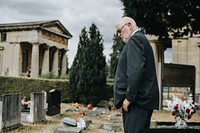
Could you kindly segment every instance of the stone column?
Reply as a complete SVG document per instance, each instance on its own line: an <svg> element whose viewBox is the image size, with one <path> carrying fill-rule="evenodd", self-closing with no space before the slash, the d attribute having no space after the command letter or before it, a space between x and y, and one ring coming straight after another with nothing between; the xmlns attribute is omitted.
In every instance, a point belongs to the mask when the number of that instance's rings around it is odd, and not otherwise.
<svg viewBox="0 0 200 133"><path fill-rule="evenodd" d="M155 61L156 70L158 70L158 54L157 50L158 52L157 48L156 43L155 43L151 41L150 43L152 47L154 53L154 57Z"/></svg>
<svg viewBox="0 0 200 133"><path fill-rule="evenodd" d="M200 102L200 42L197 42L198 48L198 54L197 58L198 56L197 63L198 61L198 66L196 68L196 85L197 83L196 88L196 93L199 94L199 96L196 98L199 98L197 101L199 100L199 104Z"/></svg>
<svg viewBox="0 0 200 133"><path fill-rule="evenodd" d="M53 66L52 71L55 76L58 76L58 49L57 49L54 54Z"/></svg>
<svg viewBox="0 0 200 133"><path fill-rule="evenodd" d="M66 74L67 66L66 61L67 63L66 59L67 61L67 57L66 52L64 52L62 62L62 70L61 68L62 72L61 70L61 76L64 76Z"/></svg>
<svg viewBox="0 0 200 133"><path fill-rule="evenodd" d="M42 74L47 74L49 71L49 49L48 47L45 51L42 65Z"/></svg>
<svg viewBox="0 0 200 133"><path fill-rule="evenodd" d="M159 109L162 109L162 91L161 86L162 88L161 84L162 80L161 82L161 66L163 62L164 64L164 52L166 48L164 46L164 44L163 44L156 39L150 39L150 41L154 54L155 62L157 77L159 88Z"/></svg>
<svg viewBox="0 0 200 133"><path fill-rule="evenodd" d="M0 75L2 75L3 63L3 55L1 51L0 52Z"/></svg>
<svg viewBox="0 0 200 133"><path fill-rule="evenodd" d="M162 44L158 41L154 39L153 39L151 40L150 41L151 45L154 53L155 63L157 74L158 74L159 67L158 69L159 66L159 63L164 63L164 52L166 49L163 44Z"/></svg>
<svg viewBox="0 0 200 133"><path fill-rule="evenodd" d="M13 49L13 60L12 71L12 75L14 76L18 76L16 77L20 76L20 56L21 58L20 53L20 44L14 44Z"/></svg>
<svg viewBox="0 0 200 133"><path fill-rule="evenodd" d="M158 62L163 63L164 63L164 51L167 49L162 45L164 44L160 44L158 41L157 45L158 55Z"/></svg>
<svg viewBox="0 0 200 133"><path fill-rule="evenodd" d="M32 50L31 65L31 77L38 77L39 73L39 44L33 44Z"/></svg>

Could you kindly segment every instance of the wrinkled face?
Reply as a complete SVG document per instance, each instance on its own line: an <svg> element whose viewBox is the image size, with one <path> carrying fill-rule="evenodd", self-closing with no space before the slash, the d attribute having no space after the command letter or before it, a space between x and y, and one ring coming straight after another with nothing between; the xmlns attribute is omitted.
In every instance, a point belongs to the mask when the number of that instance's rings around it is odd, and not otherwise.
<svg viewBox="0 0 200 133"><path fill-rule="evenodd" d="M128 23L122 24L120 23L116 25L117 32L118 36L120 36L122 38L123 42L127 43L129 39L130 38L132 33L130 28L130 24Z"/></svg>

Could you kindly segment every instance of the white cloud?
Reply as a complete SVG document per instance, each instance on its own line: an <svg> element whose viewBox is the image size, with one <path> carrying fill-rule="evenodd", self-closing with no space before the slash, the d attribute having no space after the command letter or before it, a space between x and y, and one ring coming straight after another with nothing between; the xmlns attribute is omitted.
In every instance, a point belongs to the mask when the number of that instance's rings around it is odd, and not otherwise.
<svg viewBox="0 0 200 133"><path fill-rule="evenodd" d="M5 23L22 22L31 21L50 20L54 20L56 19L60 20L62 24L66 27L73 36L73 38L69 40L68 54L69 58L69 65L71 66L75 55L77 51L77 46L79 39L79 35L84 26L89 29L90 24L95 23L103 36L104 42L104 49L105 47L104 53L108 59L111 52L112 43L113 35L115 32L115 24L117 20L123 16L123 8L122 3L118 0L60 0L42 0L44 1L38 0L0 0L0 23Z"/></svg>

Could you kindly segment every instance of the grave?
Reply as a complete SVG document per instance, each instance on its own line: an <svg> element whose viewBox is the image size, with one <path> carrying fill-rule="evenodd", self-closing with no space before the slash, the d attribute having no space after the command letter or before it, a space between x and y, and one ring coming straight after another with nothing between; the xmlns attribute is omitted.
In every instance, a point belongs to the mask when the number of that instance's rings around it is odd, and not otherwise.
<svg viewBox="0 0 200 133"><path fill-rule="evenodd" d="M30 112L21 112L21 120L24 122L28 122L32 123L40 121L45 120L45 116L44 101L45 97L44 99L44 93L31 93L30 106Z"/></svg>
<svg viewBox="0 0 200 133"><path fill-rule="evenodd" d="M21 109L20 102L21 98L20 94L7 94L5 95L1 95L0 98L0 130L4 131L20 127L22 125L21 122Z"/></svg>
<svg viewBox="0 0 200 133"><path fill-rule="evenodd" d="M156 124L156 126L152 128L150 128L150 133L200 133L200 123L198 122L189 122L187 123L188 127L189 128L183 129L176 129L175 126L175 122L156 122L155 126Z"/></svg>
<svg viewBox="0 0 200 133"><path fill-rule="evenodd" d="M53 89L51 90L47 93L47 105L48 103L47 108L47 112L45 113L49 116L51 116L55 115L60 114L60 110L61 98L61 92L59 90Z"/></svg>
<svg viewBox="0 0 200 133"><path fill-rule="evenodd" d="M159 129L155 128L152 129L151 128L149 133L200 133L200 130L196 129L178 129L164 128Z"/></svg>
<svg viewBox="0 0 200 133"><path fill-rule="evenodd" d="M82 131L82 129L81 128L73 127L66 127L61 126L57 127L54 131L54 133L81 133Z"/></svg>

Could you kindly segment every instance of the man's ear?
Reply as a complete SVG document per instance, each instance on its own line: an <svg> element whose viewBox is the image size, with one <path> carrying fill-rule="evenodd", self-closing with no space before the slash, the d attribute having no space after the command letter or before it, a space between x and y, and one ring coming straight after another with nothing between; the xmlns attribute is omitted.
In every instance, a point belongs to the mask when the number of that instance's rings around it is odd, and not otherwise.
<svg viewBox="0 0 200 133"><path fill-rule="evenodd" d="M129 22L128 21L127 25L130 29L132 26L133 25Z"/></svg>
<svg viewBox="0 0 200 133"><path fill-rule="evenodd" d="M128 22L127 25L131 26L131 22Z"/></svg>

